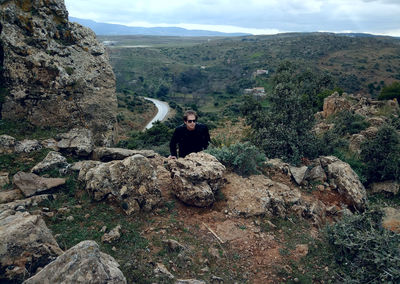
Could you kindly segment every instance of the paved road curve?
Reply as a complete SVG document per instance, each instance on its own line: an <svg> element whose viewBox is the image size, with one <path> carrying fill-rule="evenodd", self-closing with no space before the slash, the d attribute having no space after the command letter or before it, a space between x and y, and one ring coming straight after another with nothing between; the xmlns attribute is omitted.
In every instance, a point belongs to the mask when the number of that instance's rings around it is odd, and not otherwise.
<svg viewBox="0 0 400 284"><path fill-rule="evenodd" d="M145 99L150 101L154 103L156 106L158 110L158 112L154 118L147 124L145 128L148 129L152 127L154 122L158 121L162 121L167 115L169 111L169 107L168 103L156 99L144 97Z"/></svg>

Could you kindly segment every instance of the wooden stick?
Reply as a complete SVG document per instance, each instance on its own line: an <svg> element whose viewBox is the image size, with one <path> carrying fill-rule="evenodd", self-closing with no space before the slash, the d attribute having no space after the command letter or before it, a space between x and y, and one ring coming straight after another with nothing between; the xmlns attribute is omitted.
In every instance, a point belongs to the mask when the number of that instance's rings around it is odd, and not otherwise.
<svg viewBox="0 0 400 284"><path fill-rule="evenodd" d="M201 223L217 238L219 242L223 244L224 242L212 229L203 222Z"/></svg>

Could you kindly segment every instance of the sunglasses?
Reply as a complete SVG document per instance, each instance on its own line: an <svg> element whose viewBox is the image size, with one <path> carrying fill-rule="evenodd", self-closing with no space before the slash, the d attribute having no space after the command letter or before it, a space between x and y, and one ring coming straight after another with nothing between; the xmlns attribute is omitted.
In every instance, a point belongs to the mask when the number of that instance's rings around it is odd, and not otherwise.
<svg viewBox="0 0 400 284"><path fill-rule="evenodd" d="M187 120L188 123L195 123L197 121L195 120Z"/></svg>

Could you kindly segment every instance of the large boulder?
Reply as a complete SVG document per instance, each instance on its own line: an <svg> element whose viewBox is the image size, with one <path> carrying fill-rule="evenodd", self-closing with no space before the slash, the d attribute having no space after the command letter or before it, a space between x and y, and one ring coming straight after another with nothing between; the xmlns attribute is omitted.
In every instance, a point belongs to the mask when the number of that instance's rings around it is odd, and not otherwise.
<svg viewBox="0 0 400 284"><path fill-rule="evenodd" d="M358 175L351 169L350 165L344 162L333 156L329 156L325 157L319 157L320 162L326 173L328 177L331 187L339 192L346 202L347 205L351 208L359 210L364 210L366 206L367 200L366 190L360 181Z"/></svg>
<svg viewBox="0 0 400 284"><path fill-rule="evenodd" d="M90 155L93 151L94 145L93 135L91 130L83 128L74 128L68 132L57 135L56 139L58 140L57 147L62 151L76 154L76 155L85 157Z"/></svg>
<svg viewBox="0 0 400 284"><path fill-rule="evenodd" d="M15 145L15 149L14 149L16 153L29 153L35 151L41 150L42 148L42 146L38 140L33 140L25 139L21 141L17 141Z"/></svg>
<svg viewBox="0 0 400 284"><path fill-rule="evenodd" d="M0 154L6 154L13 153L14 151L15 145L17 141L14 137L7 135L0 135Z"/></svg>
<svg viewBox="0 0 400 284"><path fill-rule="evenodd" d="M66 158L59 153L60 152L50 151L46 156L43 161L42 161L36 165L31 169L31 172L34 173L38 174L45 171L52 170L58 170L65 169L69 167L69 165Z"/></svg>
<svg viewBox="0 0 400 284"><path fill-rule="evenodd" d="M324 99L324 101L322 115L323 118L326 118L332 115L346 110L350 110L351 106L350 100L346 94L344 94L341 96L336 92L330 96Z"/></svg>
<svg viewBox="0 0 400 284"><path fill-rule="evenodd" d="M228 174L226 177L228 182L222 191L227 200L227 204L229 211L236 215L251 216L264 215L285 217L292 206L300 201L301 197L300 191L295 187L290 188L290 187L282 183L276 182L262 175L257 175L246 178L241 177L235 174Z"/></svg>
<svg viewBox="0 0 400 284"><path fill-rule="evenodd" d="M200 152L202 153L192 153L183 158L169 160L167 167L171 173L172 181L172 189L175 195L182 201L187 204L202 207L206 207L212 204L215 200L215 192L221 188L225 183L223 176L226 168L213 156L209 154Z"/></svg>
<svg viewBox="0 0 400 284"><path fill-rule="evenodd" d="M34 276L26 280L24 284L58 283L71 284L79 283L84 284L100 284L104 283L115 284L123 284L127 283L126 279L120 270L118 264L113 257L101 252L97 243L93 241L83 241L68 250Z"/></svg>
<svg viewBox="0 0 400 284"><path fill-rule="evenodd" d="M68 14L63 0L50 0L46 1L0 1L0 49L6 86L9 91L2 106L1 117L13 120L26 119L31 123L38 126L51 126L65 128L86 127L93 131L95 143L101 145L109 145L113 139L116 116L117 102L115 90L115 78L105 50L104 46L97 41L95 35L90 29L68 21Z"/></svg>
<svg viewBox="0 0 400 284"><path fill-rule="evenodd" d="M122 160L130 156L134 155L139 154L147 158L152 158L156 156L157 155L154 151L150 150L133 150L121 148L120 148L98 147L93 150L92 156L93 160L99 160L105 162L111 161L114 160Z"/></svg>
<svg viewBox="0 0 400 284"><path fill-rule="evenodd" d="M11 210L1 212L0 217L0 282L12 283L19 282L24 279L35 273L38 268L42 268L63 253L43 220L40 216L31 215L26 212L22 213Z"/></svg>
<svg viewBox="0 0 400 284"><path fill-rule="evenodd" d="M65 184L66 180L63 178L44 178L32 173L26 173L21 171L13 176L13 183L21 190L25 197L29 197L42 192L59 186Z"/></svg>
<svg viewBox="0 0 400 284"><path fill-rule="evenodd" d="M116 199L121 205L127 214L131 214L140 210L149 211L155 207L161 200L161 195L160 191L157 187L156 178L156 173L153 167L150 163L148 159L141 155L137 154L129 157L123 160L113 161L106 163L93 163L81 168L78 178L86 184L86 189L90 192L95 200L101 200L106 197Z"/></svg>

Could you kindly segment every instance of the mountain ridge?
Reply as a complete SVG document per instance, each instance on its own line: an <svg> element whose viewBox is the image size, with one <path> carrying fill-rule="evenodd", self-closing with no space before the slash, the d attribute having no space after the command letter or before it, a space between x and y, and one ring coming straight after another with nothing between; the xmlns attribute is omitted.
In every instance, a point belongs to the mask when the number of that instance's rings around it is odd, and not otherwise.
<svg viewBox="0 0 400 284"><path fill-rule="evenodd" d="M228 36L246 36L252 34L244 33L228 33L212 31L204 30L190 30L182 28L176 27L133 27L124 25L103 23L90 20L72 17L69 17L70 21L78 23L91 29L98 35L145 35L168 36Z"/></svg>

